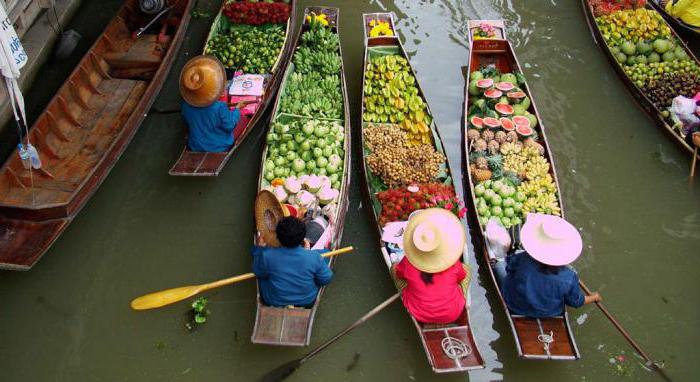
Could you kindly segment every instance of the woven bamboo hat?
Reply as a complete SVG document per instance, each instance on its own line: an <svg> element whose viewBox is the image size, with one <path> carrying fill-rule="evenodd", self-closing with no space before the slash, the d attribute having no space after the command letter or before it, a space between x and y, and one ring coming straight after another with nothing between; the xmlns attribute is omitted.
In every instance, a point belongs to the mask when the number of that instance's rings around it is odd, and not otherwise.
<svg viewBox="0 0 700 382"><path fill-rule="evenodd" d="M403 238L404 250L409 262L416 268L426 273L436 273L448 269L458 261L462 255L466 239L466 233L459 219L450 211L440 208L432 208L415 212L409 219Z"/></svg>
<svg viewBox="0 0 700 382"><path fill-rule="evenodd" d="M277 247L282 246L276 235L276 227L278 223L283 217L288 216L288 212L271 191L263 190L258 193L255 202L255 215L256 227L262 236L268 246Z"/></svg>
<svg viewBox="0 0 700 382"><path fill-rule="evenodd" d="M222 95L225 85L226 75L225 70L222 64L217 58L207 55L201 55L191 58L185 65L181 71L179 85L181 95L184 100L189 104L196 107L205 107L214 103Z"/></svg>

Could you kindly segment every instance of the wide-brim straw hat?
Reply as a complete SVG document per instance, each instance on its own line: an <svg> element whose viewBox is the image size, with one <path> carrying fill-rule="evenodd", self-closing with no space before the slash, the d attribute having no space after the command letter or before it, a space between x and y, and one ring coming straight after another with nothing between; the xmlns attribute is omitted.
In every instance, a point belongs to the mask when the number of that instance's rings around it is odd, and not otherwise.
<svg viewBox="0 0 700 382"><path fill-rule="evenodd" d="M432 208L418 211L410 216L403 238L404 252L410 263L418 270L429 273L436 273L446 270L456 263L462 256L466 239L466 233L459 219L450 211L440 208Z"/></svg>
<svg viewBox="0 0 700 382"><path fill-rule="evenodd" d="M273 193L267 190L263 190L258 193L255 202L255 215L256 227L268 246L277 247L281 246L276 234L276 228L279 221L286 216L290 216L288 212Z"/></svg>
<svg viewBox="0 0 700 382"><path fill-rule="evenodd" d="M225 85L226 75L225 69L223 65L216 57L207 55L202 55L191 58L185 65L181 71L179 83L180 92L183 99L189 104L196 107L204 107L209 106L215 102L223 93Z"/></svg>
<svg viewBox="0 0 700 382"><path fill-rule="evenodd" d="M581 235L573 225L560 217L551 215L533 213L529 213L526 218L526 222L520 232L520 239L523 247L530 256L541 263L553 266L560 266L567 265L576 260L581 253L583 247Z"/></svg>

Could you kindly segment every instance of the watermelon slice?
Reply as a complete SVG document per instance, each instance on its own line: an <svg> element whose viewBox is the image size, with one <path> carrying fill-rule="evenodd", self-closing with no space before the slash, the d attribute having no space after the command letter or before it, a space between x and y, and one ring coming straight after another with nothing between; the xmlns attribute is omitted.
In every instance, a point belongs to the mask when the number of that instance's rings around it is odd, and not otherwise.
<svg viewBox="0 0 700 382"><path fill-rule="evenodd" d="M508 92L507 95L508 98L516 100L520 100L526 97L526 93L521 91L514 91L512 92Z"/></svg>
<svg viewBox="0 0 700 382"><path fill-rule="evenodd" d="M495 89L489 89L484 92L484 96L491 99L496 99L500 98L503 94L503 92L499 90Z"/></svg>
<svg viewBox="0 0 700 382"><path fill-rule="evenodd" d="M498 82L500 83L496 84L496 88L504 92L508 92L514 89L515 86L512 83L508 82Z"/></svg>
<svg viewBox="0 0 700 382"><path fill-rule="evenodd" d="M499 119L499 121L501 124L501 125L505 131L514 131L516 126L510 119L503 117Z"/></svg>
<svg viewBox="0 0 700 382"><path fill-rule="evenodd" d="M471 125L478 129L482 129L483 127L483 119L477 116L473 116L470 120Z"/></svg>
<svg viewBox="0 0 700 382"><path fill-rule="evenodd" d="M499 103L495 105L495 109L499 114L504 115L512 115L514 111L513 107L507 104L506 104Z"/></svg>
<svg viewBox="0 0 700 382"><path fill-rule="evenodd" d="M534 129L528 126L522 125L516 125L515 129L518 134L524 137L528 137L534 134Z"/></svg>
<svg viewBox="0 0 700 382"><path fill-rule="evenodd" d="M530 128L531 122L527 117L523 116L516 116L512 118L512 120L516 126L523 126L529 128Z"/></svg>
<svg viewBox="0 0 700 382"><path fill-rule="evenodd" d="M483 89L487 89L492 87L494 83L493 79L488 78L486 79L482 79L477 81L476 86L479 88Z"/></svg>
<svg viewBox="0 0 700 382"><path fill-rule="evenodd" d="M501 124L499 120L495 118L489 117L487 117L483 119L483 125L489 128L497 128L501 126Z"/></svg>

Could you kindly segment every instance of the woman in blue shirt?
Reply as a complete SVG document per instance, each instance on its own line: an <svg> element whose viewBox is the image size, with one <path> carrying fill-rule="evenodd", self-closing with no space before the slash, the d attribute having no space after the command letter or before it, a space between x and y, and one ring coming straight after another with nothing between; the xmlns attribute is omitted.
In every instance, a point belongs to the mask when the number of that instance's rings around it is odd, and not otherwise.
<svg viewBox="0 0 700 382"><path fill-rule="evenodd" d="M493 267L504 299L511 313L536 318L552 317L562 314L566 305L577 308L585 304L601 301L601 297L597 292L588 296L584 295L579 286L577 274L567 265L575 261L582 251L582 239L575 227L560 217L533 213L527 215L527 220L520 233L521 243L524 249L509 253L506 259L498 259Z"/></svg>
<svg viewBox="0 0 700 382"><path fill-rule="evenodd" d="M180 91L183 99L181 112L189 127L188 144L189 150L200 152L222 152L227 151L234 145L234 138L233 131L240 118L240 110L247 102L237 103L235 110L229 110L228 104L218 100L225 90L226 74L223 66L214 56L197 56L188 61L181 72L180 81Z"/></svg>

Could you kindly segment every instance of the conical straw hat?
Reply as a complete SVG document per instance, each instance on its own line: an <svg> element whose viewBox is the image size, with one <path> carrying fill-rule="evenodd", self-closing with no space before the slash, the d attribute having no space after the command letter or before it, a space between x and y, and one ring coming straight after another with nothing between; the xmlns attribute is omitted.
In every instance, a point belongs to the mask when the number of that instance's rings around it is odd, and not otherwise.
<svg viewBox="0 0 700 382"><path fill-rule="evenodd" d="M282 246L276 235L276 227L279 221L284 217L289 215L273 193L267 190L263 190L258 193L255 202L255 215L256 227L262 236L268 246L277 247Z"/></svg>
<svg viewBox="0 0 700 382"><path fill-rule="evenodd" d="M529 213L526 218L526 222L521 230L520 235L522 245L525 250L530 256L541 263L553 266L561 266L569 264L576 260L582 251L582 239L580 234L576 228L570 223L560 217L550 215L534 213Z"/></svg>
<svg viewBox="0 0 700 382"><path fill-rule="evenodd" d="M196 107L205 107L211 105L220 97L224 90L226 77L225 69L220 61L216 57L205 55L201 55L192 58L186 63L181 72L179 85L182 98L189 104Z"/></svg>

